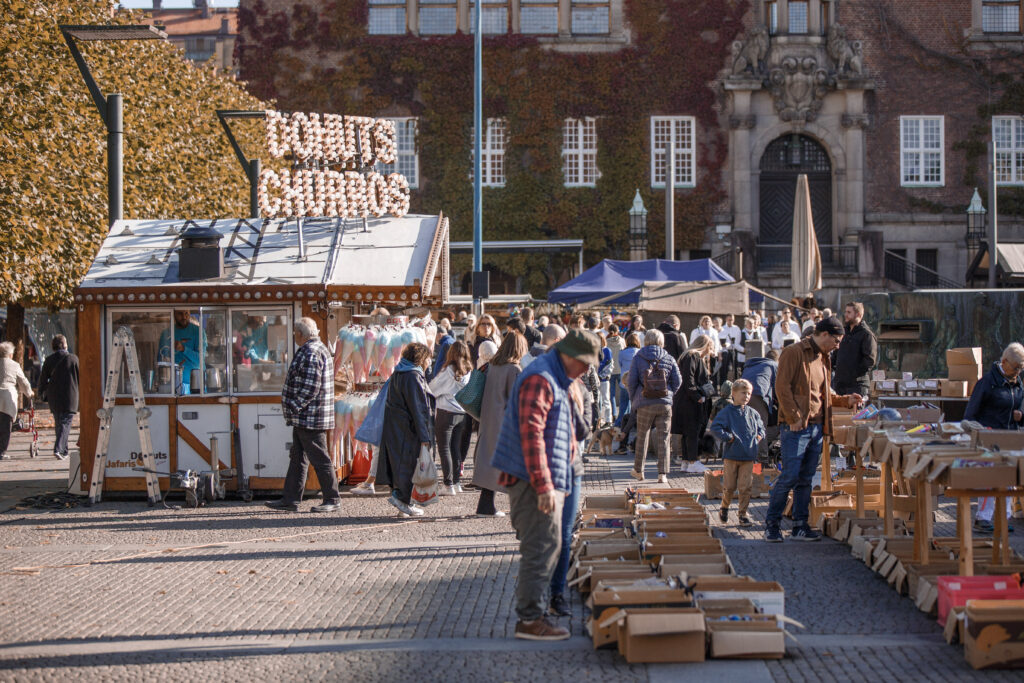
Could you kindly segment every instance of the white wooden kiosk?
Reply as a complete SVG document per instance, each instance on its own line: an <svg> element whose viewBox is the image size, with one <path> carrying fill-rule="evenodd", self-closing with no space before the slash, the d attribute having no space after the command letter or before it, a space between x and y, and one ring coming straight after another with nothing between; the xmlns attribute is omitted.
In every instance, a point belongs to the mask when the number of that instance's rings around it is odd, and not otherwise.
<svg viewBox="0 0 1024 683"><path fill-rule="evenodd" d="M281 415L280 392L293 351L292 324L303 315L318 319L322 338L333 346L338 330L354 314L367 313L378 304L394 309L443 304L449 295L448 220L442 215L408 215L363 221L332 218L196 220L120 220L113 225L85 279L75 291L81 371L81 487L88 490L95 453L107 353L114 331L125 324L133 331L139 355L157 469L164 474L181 469L210 470L210 437L215 437L222 468L242 466L253 490L280 490L288 463L287 451L292 436ZM138 464L139 442L131 400L123 381L112 424L104 491L145 491L144 477L130 468ZM183 352L189 337L202 348L191 354ZM182 269L194 278L196 266L204 277L182 281ZM339 479L348 476L347 465L336 463ZM241 456L232 435L233 425L238 425ZM307 488L319 488L312 470ZM161 477L161 489L167 490L167 477ZM185 230L185 263L181 262Z"/></svg>

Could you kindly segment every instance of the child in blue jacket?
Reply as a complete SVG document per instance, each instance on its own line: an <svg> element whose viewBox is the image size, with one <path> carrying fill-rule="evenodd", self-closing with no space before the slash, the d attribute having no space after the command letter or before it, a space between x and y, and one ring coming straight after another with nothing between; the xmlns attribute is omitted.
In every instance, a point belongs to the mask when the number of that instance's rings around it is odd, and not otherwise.
<svg viewBox="0 0 1024 683"><path fill-rule="evenodd" d="M727 523L729 505L734 491L739 493L738 523L742 526L750 526L751 522L747 513L752 486L753 467L757 457L758 444L765 436L765 427L757 411L748 405L753 389L749 381L741 379L732 384L732 404L724 406L712 423L710 431L714 437L725 444L723 458L723 495L720 517L721 523Z"/></svg>

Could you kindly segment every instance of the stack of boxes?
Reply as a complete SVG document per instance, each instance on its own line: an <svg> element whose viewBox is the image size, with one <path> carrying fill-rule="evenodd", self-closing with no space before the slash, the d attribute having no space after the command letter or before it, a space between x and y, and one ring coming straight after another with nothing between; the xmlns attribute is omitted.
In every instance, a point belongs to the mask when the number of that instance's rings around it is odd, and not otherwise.
<svg viewBox="0 0 1024 683"><path fill-rule="evenodd" d="M982 349L978 347L965 347L946 350L946 359L948 370L948 378L942 385L942 396L969 397L977 381L981 379L984 370L982 364Z"/></svg>
<svg viewBox="0 0 1024 683"><path fill-rule="evenodd" d="M586 624L595 648L615 646L628 662L699 662L707 657L778 658L784 656L784 593L780 584L737 576L720 540L712 537L706 514L695 495L671 488L631 489L621 496L588 496L581 512L582 528L573 543L574 563L570 582L580 590L590 614Z"/></svg>

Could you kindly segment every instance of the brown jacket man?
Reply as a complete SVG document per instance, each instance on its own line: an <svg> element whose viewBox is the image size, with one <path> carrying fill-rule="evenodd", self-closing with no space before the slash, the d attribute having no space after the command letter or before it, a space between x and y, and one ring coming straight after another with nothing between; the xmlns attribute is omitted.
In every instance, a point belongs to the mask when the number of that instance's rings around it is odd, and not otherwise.
<svg viewBox="0 0 1024 683"><path fill-rule="evenodd" d="M816 423L821 422L825 434L832 434L832 405L843 407L854 407L862 398L858 395L840 396L830 389L832 371L829 354L821 351L811 335L785 348L780 356L775 390L779 403L779 418L789 426L792 431L799 431L806 428L813 414Z"/></svg>

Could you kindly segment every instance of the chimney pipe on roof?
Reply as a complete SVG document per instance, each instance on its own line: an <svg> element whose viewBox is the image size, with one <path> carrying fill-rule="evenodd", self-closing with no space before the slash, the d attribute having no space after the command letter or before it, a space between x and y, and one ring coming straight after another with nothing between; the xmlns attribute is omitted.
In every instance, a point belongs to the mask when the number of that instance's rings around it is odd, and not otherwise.
<svg viewBox="0 0 1024 683"><path fill-rule="evenodd" d="M202 18L208 18L210 14L209 0L194 0L194 7L197 9L202 9Z"/></svg>

